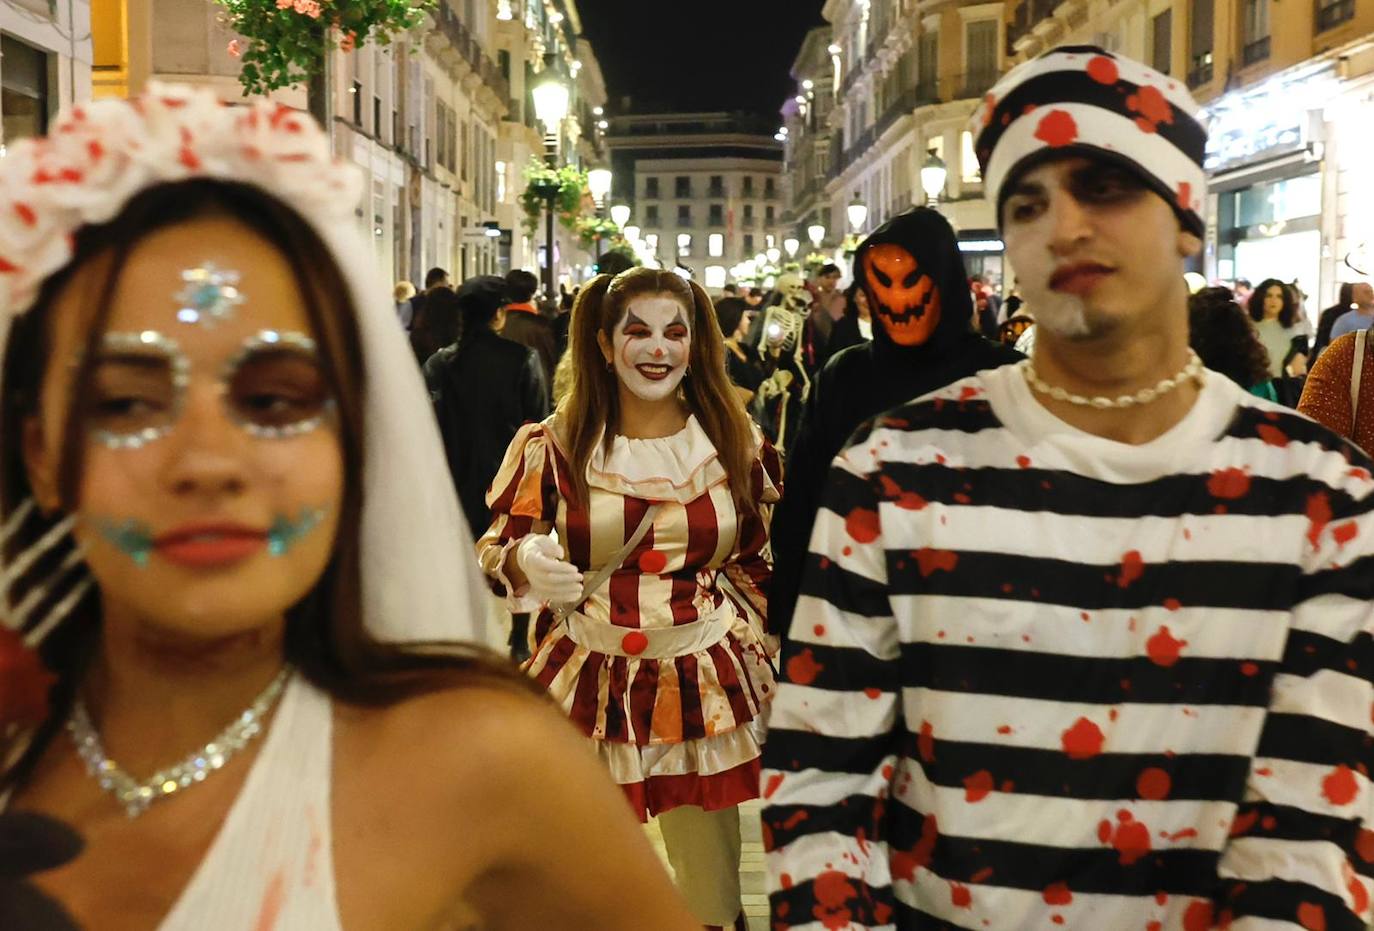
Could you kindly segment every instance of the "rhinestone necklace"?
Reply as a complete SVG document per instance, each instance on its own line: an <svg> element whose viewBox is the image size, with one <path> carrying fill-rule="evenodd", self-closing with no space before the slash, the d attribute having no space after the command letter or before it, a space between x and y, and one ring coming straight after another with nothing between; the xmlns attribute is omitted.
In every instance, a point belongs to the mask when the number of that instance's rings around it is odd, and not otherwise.
<svg viewBox="0 0 1374 931"><path fill-rule="evenodd" d="M146 780L140 781L131 776L106 754L99 736L80 697L76 699L67 728L90 775L97 779L101 789L115 796L131 819L137 817L154 801L171 796L206 779L209 774L220 769L262 731L262 721L280 695L293 669L287 664L246 710L210 741L176 764L159 771Z"/></svg>
<svg viewBox="0 0 1374 931"><path fill-rule="evenodd" d="M1056 400L1074 405L1103 409L1122 409L1151 403L1189 380L1195 380L1201 388L1204 381L1204 365L1199 356L1190 348L1188 362L1182 370L1172 377L1163 379L1154 386L1145 388L1135 393L1112 398L1101 396L1089 398L1069 392L1062 387L1049 385L1036 372L1030 359L1023 360L1019 365L1026 380L1032 389L1039 393L1048 395Z"/></svg>

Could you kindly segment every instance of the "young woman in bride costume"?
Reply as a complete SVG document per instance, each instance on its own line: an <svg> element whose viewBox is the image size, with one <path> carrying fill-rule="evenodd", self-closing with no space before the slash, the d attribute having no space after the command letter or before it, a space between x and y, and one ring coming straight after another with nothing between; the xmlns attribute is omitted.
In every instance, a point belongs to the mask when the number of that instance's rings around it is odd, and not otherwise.
<svg viewBox="0 0 1374 931"><path fill-rule="evenodd" d="M27 749L2 777L9 807L59 817L85 837L83 854L36 881L86 928L325 930L445 927L599 929L688 928L694 925L656 865L625 803L567 722L484 650L455 642L481 638L463 525L418 374L353 222L361 179L329 156L324 134L297 113L262 102L228 109L204 91L160 86L136 102L105 100L64 114L48 138L12 145L0 168L0 321L7 324L0 412L7 575L19 577L0 616L29 635L56 677L47 719L10 750Z"/></svg>
<svg viewBox="0 0 1374 931"><path fill-rule="evenodd" d="M777 456L751 424L725 373L723 340L710 300L702 289L669 272L641 268L598 277L582 288L571 315L572 389L554 416L517 434L488 495L495 522L478 544L479 562L518 610L541 610L527 671L553 695L587 736L643 818L657 814L670 861L695 914L709 928L744 927L739 891L739 803L759 796L759 757L764 718L774 685L765 634L769 514L781 486Z"/></svg>

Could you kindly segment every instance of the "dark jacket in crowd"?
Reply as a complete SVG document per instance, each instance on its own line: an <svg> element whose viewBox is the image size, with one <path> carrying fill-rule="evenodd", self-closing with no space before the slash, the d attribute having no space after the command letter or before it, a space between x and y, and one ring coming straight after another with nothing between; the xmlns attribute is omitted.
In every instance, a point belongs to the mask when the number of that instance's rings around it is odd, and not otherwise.
<svg viewBox="0 0 1374 931"><path fill-rule="evenodd" d="M504 338L526 346L536 352L544 371L546 384L551 384L559 357L553 321L542 315L533 304L511 304L506 309L506 320L500 334Z"/></svg>
<svg viewBox="0 0 1374 931"><path fill-rule="evenodd" d="M860 331L857 314L847 314L835 323L830 335L827 347L827 359L832 358L843 350L853 346L861 345L867 342Z"/></svg>
<svg viewBox="0 0 1374 931"><path fill-rule="evenodd" d="M1352 291L1353 285L1349 283L1344 283L1340 286L1338 300L1336 304L1323 310L1320 314L1315 336L1311 349L1313 361L1331 342L1331 335L1335 322L1352 308Z"/></svg>
<svg viewBox="0 0 1374 931"><path fill-rule="evenodd" d="M522 424L543 420L550 412L549 391L538 356L533 350L498 335L483 327L435 353L423 367L445 448L450 471L474 539L487 530L491 519L484 498L511 441Z"/></svg>
<svg viewBox="0 0 1374 931"><path fill-rule="evenodd" d="M809 541L831 462L863 422L887 410L977 372L1021 360L1021 354L970 331L973 309L967 278L952 228L935 210L918 207L887 222L861 244L854 263L856 277L867 292L873 319L873 340L847 348L832 357L813 382L798 434L789 456L785 495L775 511L771 532L774 566L769 602L769 628L786 638L803 582ZM883 322L882 302L864 273L865 251L884 242L903 246L935 284L941 300L940 320L926 343L908 348L892 342Z"/></svg>

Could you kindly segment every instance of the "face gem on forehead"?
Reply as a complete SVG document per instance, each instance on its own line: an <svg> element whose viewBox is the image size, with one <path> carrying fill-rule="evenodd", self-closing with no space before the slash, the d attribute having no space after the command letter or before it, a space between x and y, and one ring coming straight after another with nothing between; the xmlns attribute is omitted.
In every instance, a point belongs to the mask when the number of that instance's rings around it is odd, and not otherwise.
<svg viewBox="0 0 1374 931"><path fill-rule="evenodd" d="M220 268L208 262L201 266L183 271L181 276L186 285L175 297L181 306L176 315L179 321L189 324L200 323L212 328L218 322L230 319L235 308L243 304L245 299L237 287L241 277L239 272Z"/></svg>

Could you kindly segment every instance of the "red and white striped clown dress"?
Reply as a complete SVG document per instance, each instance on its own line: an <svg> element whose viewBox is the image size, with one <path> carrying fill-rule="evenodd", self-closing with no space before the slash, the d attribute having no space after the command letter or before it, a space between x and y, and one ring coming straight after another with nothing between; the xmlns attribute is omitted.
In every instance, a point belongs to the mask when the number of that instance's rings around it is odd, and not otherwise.
<svg viewBox="0 0 1374 931"><path fill-rule="evenodd" d="M716 810L757 797L766 710L776 688L765 639L767 587L771 572L767 524L780 493L781 467L774 449L758 435L750 482L757 513L738 512L716 450L694 416L680 433L661 439L614 438L608 451L599 441L587 465L588 502L574 504L568 459L554 428L556 418L522 428L513 441L487 496L494 522L477 544L479 561L500 594L509 594L502 570L507 553L527 534L555 529L566 557L589 579L628 543L652 503L660 504L650 531L579 611L560 619L548 607L511 597L512 610L540 610L533 632L533 655L525 666L586 734L643 819L685 804Z"/></svg>

